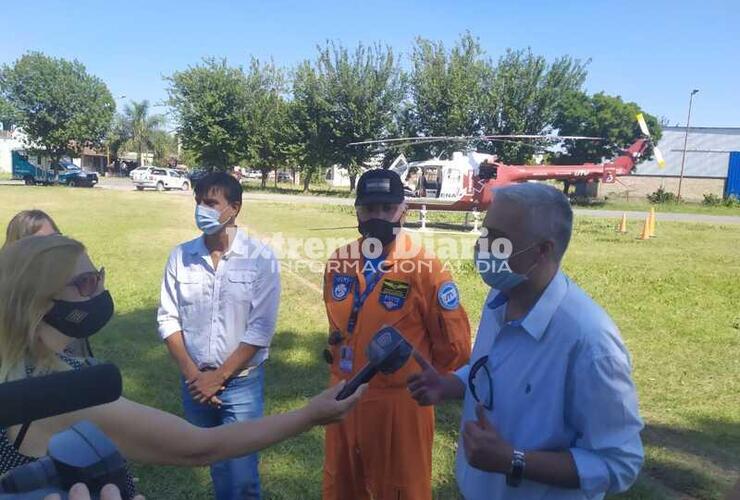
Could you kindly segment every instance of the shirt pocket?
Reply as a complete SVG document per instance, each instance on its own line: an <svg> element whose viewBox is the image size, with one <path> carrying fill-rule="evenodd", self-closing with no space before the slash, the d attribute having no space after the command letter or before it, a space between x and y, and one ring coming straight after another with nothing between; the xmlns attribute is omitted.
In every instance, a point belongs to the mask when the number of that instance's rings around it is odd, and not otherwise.
<svg viewBox="0 0 740 500"><path fill-rule="evenodd" d="M253 298L257 275L255 270L248 269L246 270L232 270L227 273L225 284L224 296L226 303L233 304L244 306L248 306Z"/></svg>
<svg viewBox="0 0 740 500"><path fill-rule="evenodd" d="M191 307L195 305L202 299L203 291L203 277L198 273L186 273L177 277L177 282L179 305L182 308Z"/></svg>

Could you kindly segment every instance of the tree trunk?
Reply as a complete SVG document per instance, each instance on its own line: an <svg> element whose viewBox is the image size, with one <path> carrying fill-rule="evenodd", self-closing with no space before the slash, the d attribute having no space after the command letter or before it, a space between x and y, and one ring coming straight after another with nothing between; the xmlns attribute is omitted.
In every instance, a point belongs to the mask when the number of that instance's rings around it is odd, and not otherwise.
<svg viewBox="0 0 740 500"><path fill-rule="evenodd" d="M308 172L304 170L303 187L303 191L304 193L309 191L309 186L311 177L310 172Z"/></svg>
<svg viewBox="0 0 740 500"><path fill-rule="evenodd" d="M265 170L261 170L262 175L261 184L261 188L264 189L266 188L268 172Z"/></svg>
<svg viewBox="0 0 740 500"><path fill-rule="evenodd" d="M350 181L350 192L354 192L356 185L357 174L353 173L350 173L349 179Z"/></svg>

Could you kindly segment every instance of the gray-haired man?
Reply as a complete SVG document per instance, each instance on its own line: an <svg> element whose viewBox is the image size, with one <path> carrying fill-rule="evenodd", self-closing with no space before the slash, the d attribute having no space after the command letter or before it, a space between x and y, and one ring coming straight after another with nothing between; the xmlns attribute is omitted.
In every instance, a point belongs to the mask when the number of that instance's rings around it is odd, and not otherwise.
<svg viewBox="0 0 740 500"><path fill-rule="evenodd" d="M543 184L525 183L497 189L484 222L486 231L476 247L476 264L484 282L492 288L486 300L470 363L453 374L442 377L429 367L409 379L409 389L421 405L436 404L444 400L464 398L462 432L457 461L457 481L467 500L552 498L565 499L602 498L605 494L627 490L636 478L644 458L639 433L643 425L639 415L636 390L631 378L630 357L610 316L559 270L561 260L571 238L573 212L561 191Z"/></svg>

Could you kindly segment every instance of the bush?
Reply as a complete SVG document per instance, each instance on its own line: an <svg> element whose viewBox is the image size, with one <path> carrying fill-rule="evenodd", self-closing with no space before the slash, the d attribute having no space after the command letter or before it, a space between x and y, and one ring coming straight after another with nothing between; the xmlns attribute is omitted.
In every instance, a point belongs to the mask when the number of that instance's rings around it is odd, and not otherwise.
<svg viewBox="0 0 740 500"><path fill-rule="evenodd" d="M718 206L723 203L723 199L719 196L713 193L706 193L702 195L704 198L702 204L708 206Z"/></svg>
<svg viewBox="0 0 740 500"><path fill-rule="evenodd" d="M656 191L652 193L647 195L647 199L648 199L650 203L658 204L667 203L676 203L678 200L677 196L673 193L665 190L663 187L659 187Z"/></svg>
<svg viewBox="0 0 740 500"><path fill-rule="evenodd" d="M740 208L740 199L732 195L727 197L722 200L722 205L726 207L734 208L736 207Z"/></svg>
<svg viewBox="0 0 740 500"><path fill-rule="evenodd" d="M724 198L714 194L710 193L704 193L704 199L702 204L708 206L722 206L731 208L740 207L740 199L732 195Z"/></svg>

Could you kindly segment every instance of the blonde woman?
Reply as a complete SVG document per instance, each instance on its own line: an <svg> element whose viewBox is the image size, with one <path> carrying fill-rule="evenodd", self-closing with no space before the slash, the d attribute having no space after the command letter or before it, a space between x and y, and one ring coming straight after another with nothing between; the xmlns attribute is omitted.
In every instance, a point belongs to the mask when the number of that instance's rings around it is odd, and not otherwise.
<svg viewBox="0 0 740 500"><path fill-rule="evenodd" d="M104 270L95 268L81 243L59 235L24 238L9 245L0 252L0 382L82 367L81 361L66 356L65 347L75 338L88 337L101 329L113 315L113 300L104 285ZM12 468L44 455L51 436L82 420L93 422L114 442L125 457L140 463L197 466L251 453L306 431L317 425L323 425L340 420L350 411L364 391L364 386L345 401L334 400L341 387L335 386L313 398L302 408L283 414L211 428L199 428L174 415L121 398L115 402L37 421L32 424L22 440L18 443L20 425L0 430L0 475ZM75 323L68 321L71 316L85 319Z"/></svg>
<svg viewBox="0 0 740 500"><path fill-rule="evenodd" d="M20 212L13 217L9 223L6 230L6 239L4 245L5 246L22 238L33 235L44 236L42 235L60 234L61 232L52 218L42 210L33 209L31 210L25 210Z"/></svg>
<svg viewBox="0 0 740 500"><path fill-rule="evenodd" d="M22 238L30 236L43 236L61 233L56 223L46 212L36 209L22 211L16 214L9 223L6 230L6 238L4 247ZM91 346L87 340L81 340L70 343L67 349L70 355L83 357L88 356L93 356Z"/></svg>

